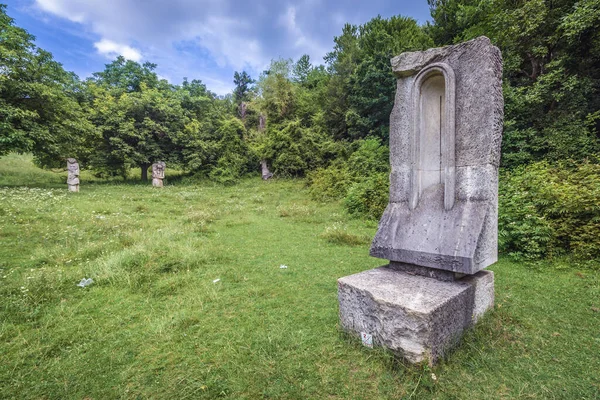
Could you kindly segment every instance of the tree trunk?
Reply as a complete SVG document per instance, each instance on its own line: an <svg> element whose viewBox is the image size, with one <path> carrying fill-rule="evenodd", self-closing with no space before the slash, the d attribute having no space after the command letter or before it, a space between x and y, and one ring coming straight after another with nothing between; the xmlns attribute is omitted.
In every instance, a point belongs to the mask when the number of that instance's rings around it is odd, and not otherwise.
<svg viewBox="0 0 600 400"><path fill-rule="evenodd" d="M145 182L149 181L148 180L148 168L149 168L151 164L147 163L145 163L140 165L141 171L141 180Z"/></svg>

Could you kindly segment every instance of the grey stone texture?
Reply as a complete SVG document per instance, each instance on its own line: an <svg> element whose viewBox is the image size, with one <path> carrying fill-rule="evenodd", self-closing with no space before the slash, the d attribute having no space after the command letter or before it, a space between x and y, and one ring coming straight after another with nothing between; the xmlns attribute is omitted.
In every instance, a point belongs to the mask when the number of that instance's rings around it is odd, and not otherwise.
<svg viewBox="0 0 600 400"><path fill-rule="evenodd" d="M458 273L446 270L425 267L413 264L409 264L400 262L390 261L389 268L393 270L404 272L413 275L422 276L432 278L443 281L454 281L462 278L467 275L460 273Z"/></svg>
<svg viewBox="0 0 600 400"><path fill-rule="evenodd" d="M166 166L165 162L160 161L152 164L152 186L155 187L163 187L163 180L165 176L165 172Z"/></svg>
<svg viewBox="0 0 600 400"><path fill-rule="evenodd" d="M497 198L498 170L503 121L502 64L500 51L484 36L464 43L420 52L404 53L392 60L393 71L398 76L395 103L390 119L390 199L371 247L370 255L392 261L472 275L497 261Z"/></svg>
<svg viewBox="0 0 600 400"><path fill-rule="evenodd" d="M261 160L261 164L262 178L263 180L267 180L273 177L273 175L268 168L267 161L265 160Z"/></svg>
<svg viewBox="0 0 600 400"><path fill-rule="evenodd" d="M80 178L79 180L80 171L79 164L75 158L67 158L67 173L68 171L67 180L68 190L72 192L79 192Z"/></svg>
<svg viewBox="0 0 600 400"><path fill-rule="evenodd" d="M373 335L374 344L384 347L413 363L425 362L433 364L460 340L463 331L475 323L494 302L494 272L484 271L450 282L401 272L385 266L338 279L338 295L342 328L357 337L363 332Z"/></svg>

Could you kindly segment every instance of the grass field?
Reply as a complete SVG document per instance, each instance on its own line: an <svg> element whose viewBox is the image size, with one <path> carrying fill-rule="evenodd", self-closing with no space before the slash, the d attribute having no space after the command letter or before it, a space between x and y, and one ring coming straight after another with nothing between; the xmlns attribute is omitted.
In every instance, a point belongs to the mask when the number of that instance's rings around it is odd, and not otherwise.
<svg viewBox="0 0 600 400"><path fill-rule="evenodd" d="M84 173L80 193L66 193L66 173L35 169L29 157L12 155L0 158L0 399L259 399L600 399L600 272L572 269L531 269L504 259L491 268L496 274L496 306L445 360L435 367L405 365L382 351L365 348L338 330L336 278L381 265L382 261L368 257L369 242L377 223L348 219L340 205L311 202L301 181L247 179L233 188L206 184L185 184L185 180L167 175L167 185L161 190L142 184L94 181ZM83 277L93 277L94 283L85 289L76 286Z"/></svg>

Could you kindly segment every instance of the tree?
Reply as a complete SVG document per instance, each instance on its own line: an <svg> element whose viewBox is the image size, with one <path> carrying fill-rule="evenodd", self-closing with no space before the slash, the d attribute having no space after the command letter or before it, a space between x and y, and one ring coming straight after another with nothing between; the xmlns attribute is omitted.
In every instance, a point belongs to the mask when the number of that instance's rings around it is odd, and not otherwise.
<svg viewBox="0 0 600 400"><path fill-rule="evenodd" d="M50 53L36 47L33 43L34 37L22 29L14 26L14 21L5 12L5 6L0 4L0 155L12 151L33 153L38 164L45 166L55 166L62 165L66 157L86 158L88 154L85 143L88 137L93 134L93 126L88 122L85 107L85 93L76 75L65 71L60 63L56 62Z"/></svg>
<svg viewBox="0 0 600 400"><path fill-rule="evenodd" d="M251 85L255 82L245 70L240 73L236 71L234 74L234 79L233 81L235 85L234 94L235 101L238 105L242 102L248 100L248 95L251 89Z"/></svg>
<svg viewBox="0 0 600 400"><path fill-rule="evenodd" d="M177 142L181 147L184 166L190 170L201 171L207 174L215 167L219 157L219 145L220 137L218 132L222 119L232 117L232 102L230 98L219 98L213 93L207 90L204 84L198 80L188 82L186 78L181 86L176 88L178 97L185 116L185 125L182 132L177 133Z"/></svg>
<svg viewBox="0 0 600 400"><path fill-rule="evenodd" d="M100 87L93 87L95 93L93 118L101 133L92 162L94 167L100 171L110 175L120 174L125 177L130 166L139 166L142 180L147 180L147 171L151 164L158 161L165 161L169 163L182 162L182 150L180 134L184 129L187 119L176 94L166 82L155 88L147 87L145 83L140 82L140 91L119 94L121 87L115 91Z"/></svg>
<svg viewBox="0 0 600 400"><path fill-rule="evenodd" d="M292 68L292 59L279 59L277 60L272 60L269 69L262 73L257 84L257 91L258 97L256 101L260 110L266 115L268 122L277 123L293 116L295 101L295 91L296 89L291 80Z"/></svg>
<svg viewBox="0 0 600 400"><path fill-rule="evenodd" d="M502 50L504 66L505 124L504 128L502 164L510 168L540 160L558 161L567 157L580 160L594 157L600 150L600 1L550 0L515 1L507 0L466 1L462 0L429 0L435 24L429 28L438 44L448 44L469 39L482 34L487 35Z"/></svg>
<svg viewBox="0 0 600 400"><path fill-rule="evenodd" d="M104 87L110 89L119 94L123 93L140 92L142 84L149 88L154 88L158 86L160 82L155 70L157 65L149 62L140 64L131 60L127 60L122 56L118 56L113 62L105 65L105 70L100 72L93 73L91 80Z"/></svg>
<svg viewBox="0 0 600 400"><path fill-rule="evenodd" d="M303 54L299 59L293 66L293 78L295 82L304 85L307 83L309 75L312 69L312 65L311 64L309 55Z"/></svg>
<svg viewBox="0 0 600 400"><path fill-rule="evenodd" d="M332 76L329 82L327 101L325 113L327 126L337 139L349 139L354 140L372 135L387 142L389 126L389 115L393 106L396 80L388 63L391 58L405 51L422 50L431 46L431 40L421 27L413 19L400 16L384 19L379 16L360 26L345 24L342 35L334 39L334 49L325 58Z"/></svg>

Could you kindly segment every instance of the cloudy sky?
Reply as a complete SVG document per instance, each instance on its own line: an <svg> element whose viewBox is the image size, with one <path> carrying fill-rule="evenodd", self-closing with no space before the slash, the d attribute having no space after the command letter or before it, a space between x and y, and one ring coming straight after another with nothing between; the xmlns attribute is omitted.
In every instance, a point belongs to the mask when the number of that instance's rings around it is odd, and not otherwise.
<svg viewBox="0 0 600 400"><path fill-rule="evenodd" d="M399 14L412 17L421 23L429 19L429 10L426 0L312 0L296 1L274 0L9 0L7 11L19 26L36 36L36 44L52 53L68 70L73 71L83 78L103 69L104 65L120 54L129 59L140 62L149 61L158 64L157 74L178 85L184 77L202 80L209 89L219 94L231 92L233 72L247 70L255 79L272 59L280 57L297 59L303 54L309 54L314 64L321 64L324 55L332 49L334 36L339 35L345 22L361 24L378 15L388 17Z"/></svg>

